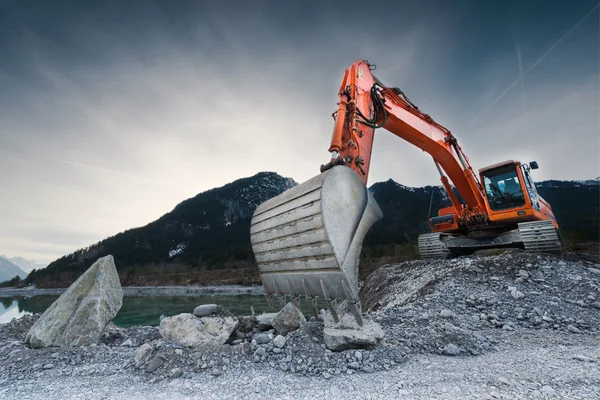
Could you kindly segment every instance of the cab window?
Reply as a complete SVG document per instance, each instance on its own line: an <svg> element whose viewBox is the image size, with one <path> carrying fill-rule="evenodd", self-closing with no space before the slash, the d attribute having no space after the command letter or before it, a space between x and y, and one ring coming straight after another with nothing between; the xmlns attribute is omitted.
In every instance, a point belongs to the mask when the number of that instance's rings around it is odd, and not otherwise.
<svg viewBox="0 0 600 400"><path fill-rule="evenodd" d="M525 205L525 197L522 191L515 164L505 166L487 171L483 173L483 179L486 193L491 210L497 211L519 207Z"/></svg>

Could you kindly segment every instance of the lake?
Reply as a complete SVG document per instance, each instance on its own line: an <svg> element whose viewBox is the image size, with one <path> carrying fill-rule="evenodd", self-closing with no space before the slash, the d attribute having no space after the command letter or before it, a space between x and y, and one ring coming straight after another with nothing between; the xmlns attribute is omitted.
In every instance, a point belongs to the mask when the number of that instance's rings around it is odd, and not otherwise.
<svg viewBox="0 0 600 400"><path fill-rule="evenodd" d="M256 314L260 314L264 312L277 312L280 308L279 302L275 301L274 309L270 310L266 298L262 295L216 295L165 297L123 297L123 305L113 322L122 327L137 325L159 325L160 319L182 313L191 313L196 306L203 304L218 304L237 315L251 315L251 305L254 309ZM28 314L43 313L59 296L42 295L30 297L12 297L0 298L0 323L8 322L13 318ZM308 315L311 311L306 301L302 301L303 312Z"/></svg>

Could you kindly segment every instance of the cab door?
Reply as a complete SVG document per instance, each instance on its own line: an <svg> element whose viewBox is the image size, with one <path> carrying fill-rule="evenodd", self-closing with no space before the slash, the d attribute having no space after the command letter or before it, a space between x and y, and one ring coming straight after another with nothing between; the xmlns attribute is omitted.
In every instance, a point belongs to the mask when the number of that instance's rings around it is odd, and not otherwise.
<svg viewBox="0 0 600 400"><path fill-rule="evenodd" d="M528 193L533 209L539 212L540 210L540 205L538 193L534 183L530 175L528 165L521 165L522 176L523 176L525 187Z"/></svg>

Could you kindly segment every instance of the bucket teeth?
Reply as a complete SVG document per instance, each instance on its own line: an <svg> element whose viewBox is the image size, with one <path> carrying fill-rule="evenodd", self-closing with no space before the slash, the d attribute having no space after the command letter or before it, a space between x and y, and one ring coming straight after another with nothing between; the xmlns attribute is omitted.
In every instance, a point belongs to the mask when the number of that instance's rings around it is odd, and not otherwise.
<svg viewBox="0 0 600 400"><path fill-rule="evenodd" d="M328 302L328 307L334 320L336 323L339 322L338 308L337 301L334 299L329 299Z"/></svg>
<svg viewBox="0 0 600 400"><path fill-rule="evenodd" d="M269 294L265 293L265 296L270 310L274 308L273 299L273 294Z"/></svg>
<svg viewBox="0 0 600 400"><path fill-rule="evenodd" d="M350 310L359 326L363 326L362 312L362 308L360 300L355 303L350 303L349 306L349 310Z"/></svg>
<svg viewBox="0 0 600 400"><path fill-rule="evenodd" d="M317 319L319 318L319 314L317 304L317 297L307 296L307 299L309 303L310 307L314 317Z"/></svg>

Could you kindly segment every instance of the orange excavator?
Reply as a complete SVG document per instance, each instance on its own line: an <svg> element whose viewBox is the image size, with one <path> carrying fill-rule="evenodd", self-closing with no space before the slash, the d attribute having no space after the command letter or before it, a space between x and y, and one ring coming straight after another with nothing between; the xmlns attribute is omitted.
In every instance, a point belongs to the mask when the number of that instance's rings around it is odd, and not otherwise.
<svg viewBox="0 0 600 400"><path fill-rule="evenodd" d="M321 174L261 204L254 213L251 225L251 242L267 298L271 303L274 295L284 301L287 294L298 307L301 295L306 297L316 313L317 298L322 297L327 301L333 318L338 321L337 299L344 299L358 324L362 325L361 309L358 294L358 264L364 236L373 224L384 215L366 187L375 130L382 127L431 155L451 204L439 210L437 215L429 220L431 233L423 234L417 239L421 258L444 258L466 254L482 248L519 247L529 251L557 252L562 248L557 232L558 226L550 205L538 195L529 172L539 167L535 161L525 164L515 160L509 160L483 168L476 174L453 134L415 106L399 88L386 86L372 74L375 66L359 59L346 70L340 87L338 107L333 115L335 122L330 146L331 160L320 168Z"/></svg>

